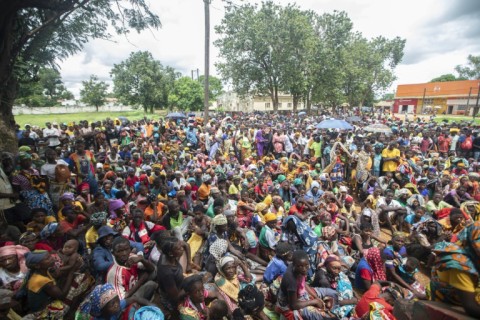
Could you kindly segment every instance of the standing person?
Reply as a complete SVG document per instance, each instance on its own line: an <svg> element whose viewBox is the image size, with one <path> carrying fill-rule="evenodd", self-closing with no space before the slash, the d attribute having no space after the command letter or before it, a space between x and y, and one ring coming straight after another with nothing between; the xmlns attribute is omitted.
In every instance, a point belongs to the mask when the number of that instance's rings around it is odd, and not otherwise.
<svg viewBox="0 0 480 320"><path fill-rule="evenodd" d="M90 187L90 193L95 194L98 190L97 181L95 177L95 170L96 160L94 154L89 150L85 150L85 142L82 140L77 140L75 143L75 147L76 151L70 155L70 158L73 163L73 172L77 174L78 178L77 184L79 184L84 181L88 183Z"/></svg>
<svg viewBox="0 0 480 320"><path fill-rule="evenodd" d="M43 129L43 137L46 138L48 143L48 147L54 149L61 144L59 139L60 133L58 129L52 128L52 124L49 122L46 123L47 128Z"/></svg>
<svg viewBox="0 0 480 320"><path fill-rule="evenodd" d="M388 147L383 150L382 153L382 157L383 163L382 170L384 174L388 172L394 173L396 170L400 162L400 152L396 147L396 142L391 142Z"/></svg>

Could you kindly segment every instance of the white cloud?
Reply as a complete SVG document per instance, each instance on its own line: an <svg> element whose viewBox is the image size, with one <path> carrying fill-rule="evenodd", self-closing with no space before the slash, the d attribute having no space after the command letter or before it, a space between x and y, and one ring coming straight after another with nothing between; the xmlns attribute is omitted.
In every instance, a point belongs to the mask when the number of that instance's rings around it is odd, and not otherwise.
<svg viewBox="0 0 480 320"><path fill-rule="evenodd" d="M404 59L396 71L398 78L392 89L398 84L425 82L439 75L453 72L456 65L466 63L467 54L480 55L479 35L477 25L479 24L480 0L406 0L402 1L366 0L298 0L297 4L304 9L312 9L319 13L330 12L334 10L345 10L353 22L355 30L370 38L381 35L390 38L399 36L407 40ZM81 81L89 78L90 74L95 74L103 80L110 81L109 73L113 65L127 58L132 51L148 50L165 65L170 65L186 75L190 75L191 70L199 68L202 75L204 68L204 4L202 0L184 0L168 1L152 0L151 9L160 16L163 26L160 30L148 30L138 34L132 32L128 37L120 36L114 37L111 41L95 40L87 44L82 52L60 63L62 76L68 87L77 95L81 86ZM211 43L217 38L213 27L221 22L224 12L224 1L213 0L211 6ZM214 63L217 58L218 50L211 44L211 73L216 74ZM287 4L289 0L277 0L278 3ZM238 0L234 0L235 3L242 3Z"/></svg>

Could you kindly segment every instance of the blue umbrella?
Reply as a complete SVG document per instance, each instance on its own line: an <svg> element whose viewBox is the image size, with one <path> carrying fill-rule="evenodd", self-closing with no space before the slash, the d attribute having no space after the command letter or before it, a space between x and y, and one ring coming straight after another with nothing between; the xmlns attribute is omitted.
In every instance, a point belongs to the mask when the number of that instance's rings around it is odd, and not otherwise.
<svg viewBox="0 0 480 320"><path fill-rule="evenodd" d="M348 130L352 130L353 128L349 123L344 120L332 119L328 119L323 121L316 125L317 130L318 129L337 129Z"/></svg>
<svg viewBox="0 0 480 320"><path fill-rule="evenodd" d="M307 115L306 114L306 112L302 111L303 112L299 112L298 115L299 116Z"/></svg>
<svg viewBox="0 0 480 320"><path fill-rule="evenodd" d="M166 118L179 119L183 119L187 118L183 113L177 112L174 112L167 114Z"/></svg>

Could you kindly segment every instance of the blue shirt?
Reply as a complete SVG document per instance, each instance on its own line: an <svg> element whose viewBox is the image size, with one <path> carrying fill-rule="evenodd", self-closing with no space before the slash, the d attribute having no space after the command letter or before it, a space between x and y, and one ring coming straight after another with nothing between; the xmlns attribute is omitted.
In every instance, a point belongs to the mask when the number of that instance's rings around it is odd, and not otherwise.
<svg viewBox="0 0 480 320"><path fill-rule="evenodd" d="M415 218L415 214L410 214L405 217L405 222L409 223L407 224L413 225L415 223L414 218ZM426 217L424 216L422 216L418 222L422 222L426 220Z"/></svg>
<svg viewBox="0 0 480 320"><path fill-rule="evenodd" d="M287 268L287 267L286 263L282 260L275 256L269 263L264 273L263 280L268 284L272 283L278 276L282 276L285 272Z"/></svg>

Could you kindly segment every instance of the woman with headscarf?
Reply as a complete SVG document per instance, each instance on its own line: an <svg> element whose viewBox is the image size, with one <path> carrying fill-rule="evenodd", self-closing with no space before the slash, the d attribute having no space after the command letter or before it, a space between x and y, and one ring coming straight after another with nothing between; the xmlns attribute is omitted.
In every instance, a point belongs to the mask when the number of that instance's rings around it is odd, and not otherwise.
<svg viewBox="0 0 480 320"><path fill-rule="evenodd" d="M430 284L431 295L430 299L436 301L440 301L463 306L466 312L471 316L476 318L480 318L480 304L478 299L480 290L478 283L480 268L480 221L476 221L471 225L463 229L457 236L457 240L453 242L447 242L443 241L436 244L433 251L436 255L435 265L432 271L432 276Z"/></svg>
<svg viewBox="0 0 480 320"><path fill-rule="evenodd" d="M59 223L53 222L47 224L40 233L40 239L39 243L46 245L54 250L60 250L63 246L66 240L65 234L62 229Z"/></svg>
<svg viewBox="0 0 480 320"><path fill-rule="evenodd" d="M23 246L19 245L8 245L0 248L0 288L10 290L16 292L21 286L26 275L28 270L25 263L25 253L29 252L29 249Z"/></svg>
<svg viewBox="0 0 480 320"><path fill-rule="evenodd" d="M228 221L226 217L222 214L214 216L211 222L211 230L210 234L207 239L204 255L203 261L205 265L205 269L213 275L214 275L218 272L217 267L217 263L228 251L241 259L245 258L243 254L239 251L233 247L228 239L227 226L228 228Z"/></svg>
<svg viewBox="0 0 480 320"><path fill-rule="evenodd" d="M25 255L26 265L30 270L26 282L28 314L32 314L36 319L63 319L69 310L69 306L63 302L69 292L74 276L74 272L69 272L61 288L49 272L54 268L55 261L48 252L30 252ZM74 271L80 267L81 263L76 263Z"/></svg>
<svg viewBox="0 0 480 320"><path fill-rule="evenodd" d="M85 236L86 244L88 249L93 250L96 244L98 237L98 231L101 227L105 225L107 220L107 213L105 212L96 212L90 216L90 224L92 225L86 232Z"/></svg>
<svg viewBox="0 0 480 320"><path fill-rule="evenodd" d="M355 274L355 282L354 284L357 289L364 291L368 290L375 281L386 281L387 279L385 271L385 266L381 258L380 249L373 247L365 251L364 257L359 260Z"/></svg>
<svg viewBox="0 0 480 320"><path fill-rule="evenodd" d="M255 278L251 275L247 264L231 256L223 256L217 263L217 268L218 272L215 278L215 283L219 290L220 294L227 303L230 313L238 307L238 295L241 289L247 285L255 282ZM238 266L242 269L243 273L239 274L237 271Z"/></svg>
<svg viewBox="0 0 480 320"><path fill-rule="evenodd" d="M144 299L134 295L128 298L120 300L116 291L112 284L108 283L96 286L93 290L82 303L75 314L75 320L92 320L115 319L125 319L132 320L136 313L131 308L133 303L137 303L141 305L153 305ZM161 318L155 318L158 319L163 319L163 313Z"/></svg>
<svg viewBox="0 0 480 320"><path fill-rule="evenodd" d="M109 212L109 219L107 220L107 224L112 227L116 231L121 233L127 225L129 219L125 219L126 215L126 207L124 202L120 198L115 200L110 200L108 204Z"/></svg>
<svg viewBox="0 0 480 320"><path fill-rule="evenodd" d="M49 216L53 216L54 215L52 202L48 195L46 182L42 178L37 170L32 168L32 159L30 154L26 152L20 152L18 156L20 164L20 170L12 179L12 185L15 190L20 193L21 198L26 205L31 209L41 207L39 208L44 208Z"/></svg>
<svg viewBox="0 0 480 320"><path fill-rule="evenodd" d="M342 264L340 258L335 255L331 255L326 258L323 266L316 271L312 286L317 287L330 288L337 291L339 304L336 308L332 309L332 312L342 319L351 316L352 311L353 311L358 300L355 296L353 290L352 285L347 275L342 270Z"/></svg>

